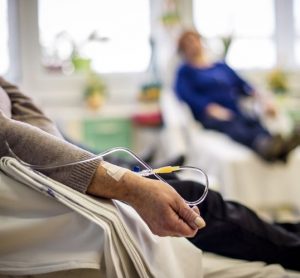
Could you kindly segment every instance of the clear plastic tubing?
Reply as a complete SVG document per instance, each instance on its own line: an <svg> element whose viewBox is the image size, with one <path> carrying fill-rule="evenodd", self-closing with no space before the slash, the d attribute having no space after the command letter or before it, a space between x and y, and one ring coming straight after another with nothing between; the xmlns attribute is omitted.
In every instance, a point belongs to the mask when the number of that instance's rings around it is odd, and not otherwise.
<svg viewBox="0 0 300 278"><path fill-rule="evenodd" d="M153 175L159 180L167 184L168 184L162 177L157 174L178 172L179 171L190 170L195 171L201 174L205 179L205 184L203 184L205 187L202 195L195 201L190 201L184 200L190 206L194 206L200 204L206 198L208 191L209 183L207 175L200 169L196 167L188 166L170 166L162 167L157 169L153 169L145 162L130 150L126 148L121 147L117 147L109 149L97 155L90 158L78 161L63 164L41 165L36 165L27 163L23 161L12 151L7 142L6 144L10 154L16 159L23 165L36 170L44 170L58 168L63 167L72 166L89 162L95 160L100 159L104 159L104 157L110 154L117 152L124 152L128 154L141 164L144 168L146 169L135 173L145 177L148 176Z"/></svg>

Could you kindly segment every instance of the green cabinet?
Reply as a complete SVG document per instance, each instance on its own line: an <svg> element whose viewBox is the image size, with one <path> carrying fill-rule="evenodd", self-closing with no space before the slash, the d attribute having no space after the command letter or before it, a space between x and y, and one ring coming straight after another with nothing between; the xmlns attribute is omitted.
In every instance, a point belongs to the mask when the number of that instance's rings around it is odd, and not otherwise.
<svg viewBox="0 0 300 278"><path fill-rule="evenodd" d="M121 147L132 148L133 144L133 131L132 122L130 118L102 118L98 119L86 119L82 120L81 131L83 141L91 148L98 152L101 152L107 149L114 147Z"/></svg>

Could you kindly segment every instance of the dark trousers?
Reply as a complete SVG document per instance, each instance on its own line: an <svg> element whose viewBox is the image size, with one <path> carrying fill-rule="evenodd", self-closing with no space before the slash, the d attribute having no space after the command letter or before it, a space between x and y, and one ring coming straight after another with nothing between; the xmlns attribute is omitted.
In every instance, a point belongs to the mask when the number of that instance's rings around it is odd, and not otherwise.
<svg viewBox="0 0 300 278"><path fill-rule="evenodd" d="M270 264L277 263L288 269L300 270L300 224L269 224L258 217L253 211L242 205L236 202L224 201L221 195L215 191L209 190L207 197L198 207L202 216L206 222L206 227L200 230L194 238L189 239L192 243L203 250L215 253L224 256L252 261L263 261ZM203 190L203 186L198 183L189 181L167 180L186 200L195 200Z"/></svg>
<svg viewBox="0 0 300 278"><path fill-rule="evenodd" d="M271 137L270 133L262 126L258 119L246 117L241 115L235 115L231 120L227 121L222 121L209 117L204 117L201 122L205 128L215 130L223 133L227 135L236 141L242 144L247 146L255 151L256 151L254 143L255 139L259 137Z"/></svg>

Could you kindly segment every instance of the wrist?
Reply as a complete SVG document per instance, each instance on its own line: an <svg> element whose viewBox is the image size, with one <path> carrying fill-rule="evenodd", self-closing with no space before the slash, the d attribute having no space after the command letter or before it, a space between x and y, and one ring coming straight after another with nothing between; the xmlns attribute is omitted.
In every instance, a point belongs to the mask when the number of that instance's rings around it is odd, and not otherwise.
<svg viewBox="0 0 300 278"><path fill-rule="evenodd" d="M136 188L138 187L141 177L138 176L130 171L126 171L122 177L118 181L108 174L106 169L100 165L99 165L91 182L87 189L87 193L93 195L109 199L115 199L129 203L133 203L135 199L134 195L138 194Z"/></svg>
<svg viewBox="0 0 300 278"><path fill-rule="evenodd" d="M147 179L136 174L132 172L128 171L122 178L121 181L120 179L122 189L120 193L120 200L121 200L129 204L134 207L136 207L135 206L139 200L142 192L141 191L145 189Z"/></svg>

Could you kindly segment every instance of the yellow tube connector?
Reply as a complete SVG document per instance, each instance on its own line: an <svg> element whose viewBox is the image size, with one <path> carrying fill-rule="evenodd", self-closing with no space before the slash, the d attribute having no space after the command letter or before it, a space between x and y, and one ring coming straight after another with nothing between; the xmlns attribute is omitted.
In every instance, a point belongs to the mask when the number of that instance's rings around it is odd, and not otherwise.
<svg viewBox="0 0 300 278"><path fill-rule="evenodd" d="M153 170L154 173L157 174L161 174L172 173L172 172L180 170L180 166L164 166L166 167L161 167Z"/></svg>

